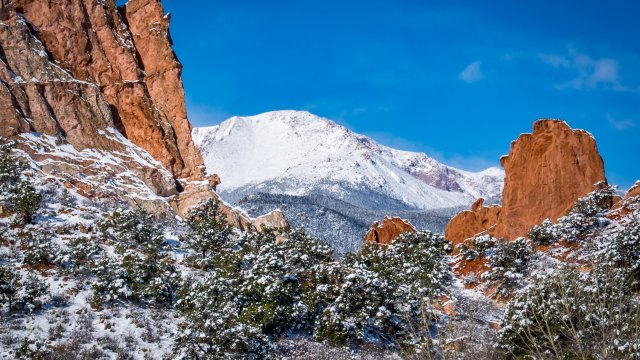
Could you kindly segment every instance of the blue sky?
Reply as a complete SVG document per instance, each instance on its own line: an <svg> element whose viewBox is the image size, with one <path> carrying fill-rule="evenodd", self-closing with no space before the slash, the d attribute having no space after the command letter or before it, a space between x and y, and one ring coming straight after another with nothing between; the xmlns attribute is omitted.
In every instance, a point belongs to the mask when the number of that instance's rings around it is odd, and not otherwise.
<svg viewBox="0 0 640 360"><path fill-rule="evenodd" d="M586 129L596 136L609 180L625 189L640 178L640 27L640 6L631 1L533 1L529 2L451 1L210 1L164 0L165 10L172 13L171 31L175 50L184 65L184 81L190 118L194 126L213 125L233 115L251 115L276 109L303 109L334 120L387 145L403 149L423 151L448 164L471 170L499 164L498 157L509 152L509 144L522 132L530 132L533 120L544 117L563 118L573 127Z"/></svg>

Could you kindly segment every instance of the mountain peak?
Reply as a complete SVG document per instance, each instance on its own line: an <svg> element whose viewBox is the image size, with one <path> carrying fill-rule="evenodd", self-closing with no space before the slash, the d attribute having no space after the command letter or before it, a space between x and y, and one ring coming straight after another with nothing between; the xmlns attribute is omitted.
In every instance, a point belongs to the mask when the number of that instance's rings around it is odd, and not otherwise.
<svg viewBox="0 0 640 360"><path fill-rule="evenodd" d="M422 153L402 151L386 147L363 135L358 134L330 120L305 111L280 110L247 117L233 117L216 126L194 129L193 134L194 141L203 153L208 170L217 172L222 178L221 191L234 191L241 188L258 187L264 192L298 195L327 191L340 199L353 203L359 201L351 196L355 192L373 192L387 196L408 206L422 209L441 208L470 204L477 196L493 197L501 192L502 172L496 168L477 173L462 171L442 164Z"/></svg>

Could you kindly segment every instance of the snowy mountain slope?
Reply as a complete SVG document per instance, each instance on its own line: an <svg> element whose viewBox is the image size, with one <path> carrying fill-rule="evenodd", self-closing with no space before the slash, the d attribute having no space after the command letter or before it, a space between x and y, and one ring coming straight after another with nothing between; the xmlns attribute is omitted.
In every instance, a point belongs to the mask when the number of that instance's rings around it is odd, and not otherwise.
<svg viewBox="0 0 640 360"><path fill-rule="evenodd" d="M478 173L462 171L442 164L422 153L396 150L379 144L365 136L357 134L327 119L302 111L274 111L250 117L233 117L216 126L194 129L192 134L195 142L202 152L208 171L218 173L222 180L219 190L223 193L239 192L247 194L258 192L301 196L316 193L330 195L357 206L377 206L382 209L398 207L393 205L399 202L408 208L431 209L468 205L478 197L493 198L502 192L503 171L494 167ZM369 202L371 198L379 198L374 205Z"/></svg>
<svg viewBox="0 0 640 360"><path fill-rule="evenodd" d="M491 168L479 173L466 172L442 164L424 154L397 150L379 144L365 136L357 134L329 120L302 111L275 111L251 117L234 117L217 126L194 129L192 134L195 142L202 152L208 172L219 174L222 180L217 192L223 199L246 210L251 216L276 209L282 210L292 226L304 228L307 232L329 242L339 255L360 249L363 236L372 222L390 214L408 219L418 228L441 232L450 218L461 209L468 207L478 196L493 201L501 194L504 173L500 169Z"/></svg>

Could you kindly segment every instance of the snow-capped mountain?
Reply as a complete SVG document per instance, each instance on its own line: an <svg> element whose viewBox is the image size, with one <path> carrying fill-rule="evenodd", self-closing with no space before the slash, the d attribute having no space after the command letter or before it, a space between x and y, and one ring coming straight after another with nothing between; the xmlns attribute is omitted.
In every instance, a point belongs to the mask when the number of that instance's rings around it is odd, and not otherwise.
<svg viewBox="0 0 640 360"><path fill-rule="evenodd" d="M219 188L223 193L250 186L268 193L280 193L290 195L305 195L320 191L355 204L351 191L355 190L376 193L419 209L443 208L469 204L479 197L491 198L501 193L503 171L495 167L478 173L467 172L444 165L422 153L396 150L379 144L365 136L357 134L327 119L302 111L275 111L249 117L233 117L216 126L193 129L193 139L202 151L207 169L220 175L222 182Z"/></svg>
<svg viewBox="0 0 640 360"><path fill-rule="evenodd" d="M490 199L497 198L501 194L504 175L502 169L492 168L477 173L469 172L444 165L423 153L396 150L378 143L368 137L356 133L330 120L302 111L275 111L249 117L233 117L216 126L195 128L192 133L194 141L201 150L208 172L220 174L222 181L217 190L225 200L244 206L250 212L255 208L258 194L269 194L271 207L280 204L295 226L297 216L286 209L292 198L323 198L323 208L329 200L340 202L340 208L351 207L347 215L353 215L353 207L375 213L411 211L423 214L427 211L467 206L479 197ZM353 236L359 239L374 218L372 214L365 218L357 217L362 223L363 233ZM273 201L276 195L288 196L286 200ZM264 206L264 195L258 202ZM260 205L260 211L267 210ZM433 230L443 230L438 226Z"/></svg>

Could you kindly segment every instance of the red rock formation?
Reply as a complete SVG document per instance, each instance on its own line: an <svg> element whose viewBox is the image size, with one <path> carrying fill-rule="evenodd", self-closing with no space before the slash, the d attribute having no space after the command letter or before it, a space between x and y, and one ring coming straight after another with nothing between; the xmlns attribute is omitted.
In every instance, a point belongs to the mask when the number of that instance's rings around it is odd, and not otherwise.
<svg viewBox="0 0 640 360"><path fill-rule="evenodd" d="M471 236L493 230L502 209L499 205L494 205L487 207L483 206L484 200L480 197L472 206L470 211L463 211L454 217L447 225L445 231L445 235L446 239L452 242L454 246L458 245Z"/></svg>
<svg viewBox="0 0 640 360"><path fill-rule="evenodd" d="M131 0L126 7L118 10L114 0L97 1L89 0L63 0L54 2L41 0L13 0L8 11L7 27L0 28L0 45L5 53L13 53L2 60L0 95L2 129L0 135L8 136L27 131L35 131L61 137L78 149L91 147L112 150L109 143L97 131L113 125L124 133L132 142L146 150L177 177L202 178L202 160L191 139L191 128L187 120L181 78L181 66L172 50L168 30L168 21L158 0ZM38 48L37 57L27 55L29 46ZM16 112L6 111L9 104L20 109ZM93 102L87 106L79 102L86 100ZM25 16L17 15L13 8Z"/></svg>
<svg viewBox="0 0 640 360"><path fill-rule="evenodd" d="M364 237L365 242L388 245L392 243L399 235L405 232L416 232L416 229L409 223L397 217L389 217L385 216L380 226L378 222L374 222L371 228Z"/></svg>
<svg viewBox="0 0 640 360"><path fill-rule="evenodd" d="M267 214L252 219L245 213L222 202L220 204L220 210L225 216L229 225L244 231L252 227L259 231L263 230L266 227L275 228L288 229L289 225L283 213L279 210L275 210ZM187 184L183 192L169 199L169 203L175 214L183 218L187 217L191 209L205 200L213 199L219 201L219 196L213 191L210 184L202 181Z"/></svg>
<svg viewBox="0 0 640 360"><path fill-rule="evenodd" d="M625 196L625 199L630 199L634 197L640 197L640 181L637 181L627 192Z"/></svg>
<svg viewBox="0 0 640 360"><path fill-rule="evenodd" d="M512 142L509 155L502 158L501 162L505 170L505 184L503 193L501 210L491 210L476 203L471 212L462 212L451 220L447 227L446 237L457 243L481 232L487 232L498 238L513 239L527 234L531 227L547 218L553 221L568 212L579 198L594 190L597 182L606 181L603 161L598 152L595 140L590 134L582 130L572 130L565 122L556 120L539 120L534 123L532 134L522 134L516 141Z"/></svg>
<svg viewBox="0 0 640 360"><path fill-rule="evenodd" d="M287 230L290 226L283 213L279 210L275 210L268 213L260 216L252 220L252 225L256 230L261 231L267 228L282 229Z"/></svg>

